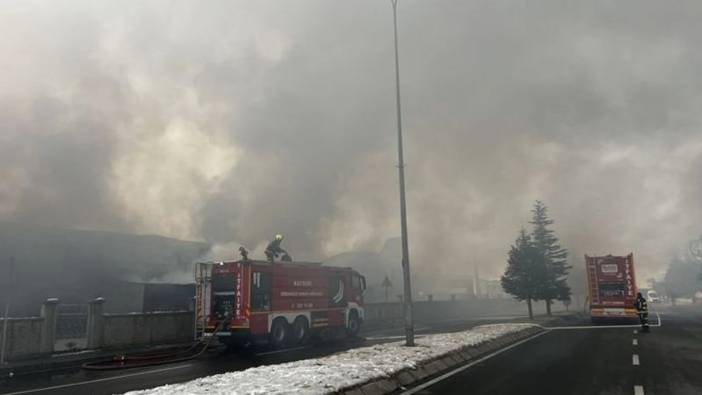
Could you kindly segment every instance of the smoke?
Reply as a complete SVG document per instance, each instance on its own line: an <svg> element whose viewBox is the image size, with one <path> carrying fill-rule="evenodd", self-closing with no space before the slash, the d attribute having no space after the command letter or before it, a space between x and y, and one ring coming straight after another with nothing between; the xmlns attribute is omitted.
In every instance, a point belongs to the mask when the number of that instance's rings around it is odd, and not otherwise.
<svg viewBox="0 0 702 395"><path fill-rule="evenodd" d="M155 1L147 2L68 1L60 3L5 1L0 19L0 219L67 227L150 233L227 245L236 241L254 250L275 233L286 234L285 246L295 258L316 260L348 250L380 250L385 240L399 234L397 194L391 7L383 1L224 2ZM495 275L502 271L508 246L528 221L532 202L539 198L548 204L564 245L577 254L636 253L640 276L659 273L672 253L701 231L702 209L700 103L699 3L691 1L671 5L653 1L565 3L551 1L506 3L405 0L399 5L399 27L411 253L418 276L470 272L472 262L478 262L483 273Z"/></svg>

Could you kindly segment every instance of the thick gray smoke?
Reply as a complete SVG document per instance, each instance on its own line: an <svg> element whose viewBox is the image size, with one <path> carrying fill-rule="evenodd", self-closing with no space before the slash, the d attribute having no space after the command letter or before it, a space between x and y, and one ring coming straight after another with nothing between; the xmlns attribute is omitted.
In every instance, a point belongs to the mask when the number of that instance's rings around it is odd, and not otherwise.
<svg viewBox="0 0 702 395"><path fill-rule="evenodd" d="M286 246L297 259L318 259L348 250L379 250L385 240L398 234L391 7L388 1L331 2L327 1L175 1L121 2L92 0L51 2L3 1L0 21L0 219L58 226L150 233L217 243L240 242L254 249L277 232L286 234ZM589 2L529 1L518 2L401 0L399 16L412 260L419 273L471 272L471 262L479 262L483 273L496 275L502 270L508 245L529 219L529 209L535 198L547 202L564 244L578 254L637 253L641 275L658 274L673 251L702 230L702 136L699 132L702 76L700 2L665 3L658 1Z"/></svg>

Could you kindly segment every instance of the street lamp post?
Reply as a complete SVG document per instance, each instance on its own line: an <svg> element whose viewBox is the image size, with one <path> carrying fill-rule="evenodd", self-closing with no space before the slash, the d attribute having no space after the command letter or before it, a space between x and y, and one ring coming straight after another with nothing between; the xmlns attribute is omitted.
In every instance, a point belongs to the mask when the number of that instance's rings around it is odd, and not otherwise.
<svg viewBox="0 0 702 395"><path fill-rule="evenodd" d="M14 257L10 257L9 267L9 271L7 279L8 284L7 287L7 292L3 317L2 334L0 342L0 365L4 365L6 362L6 346L9 316L10 300L13 295L12 291L16 280L15 277L15 264Z"/></svg>
<svg viewBox="0 0 702 395"><path fill-rule="evenodd" d="M405 346L414 346L414 332L412 302L411 281L409 259L408 237L406 209L404 167L401 109L399 67L397 23L397 6L398 0L391 0L393 11L394 33L395 66L396 88L397 125L398 131L398 159L400 198L402 253L402 264L404 284L404 295L403 299L404 307L405 329Z"/></svg>

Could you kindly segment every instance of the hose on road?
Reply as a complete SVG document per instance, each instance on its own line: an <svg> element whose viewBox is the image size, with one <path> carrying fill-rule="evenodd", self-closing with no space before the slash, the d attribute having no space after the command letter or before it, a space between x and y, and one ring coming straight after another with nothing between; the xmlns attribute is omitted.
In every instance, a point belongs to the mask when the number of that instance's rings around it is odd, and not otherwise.
<svg viewBox="0 0 702 395"><path fill-rule="evenodd" d="M114 355L112 358L99 361L85 363L80 367L85 370L101 371L147 367L183 362L194 359L202 355L208 349L215 338L215 334L221 326L221 322L219 323L207 341L199 341L195 342L185 350L166 353L159 353L149 352L130 355L124 354Z"/></svg>

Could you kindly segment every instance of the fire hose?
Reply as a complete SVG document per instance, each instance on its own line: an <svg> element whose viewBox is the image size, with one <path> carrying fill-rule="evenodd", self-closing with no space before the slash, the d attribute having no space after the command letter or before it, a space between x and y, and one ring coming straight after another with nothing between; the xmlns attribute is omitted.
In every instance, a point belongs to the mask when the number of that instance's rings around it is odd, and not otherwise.
<svg viewBox="0 0 702 395"><path fill-rule="evenodd" d="M165 353L156 353L152 352L140 353L131 355L127 354L118 354L109 359L98 361L85 363L80 367L85 370L98 371L137 368L154 366L182 362L194 359L202 355L209 347L216 336L214 336L222 324L221 321L215 328L211 337L205 341L201 340L193 343L190 347L181 351Z"/></svg>

